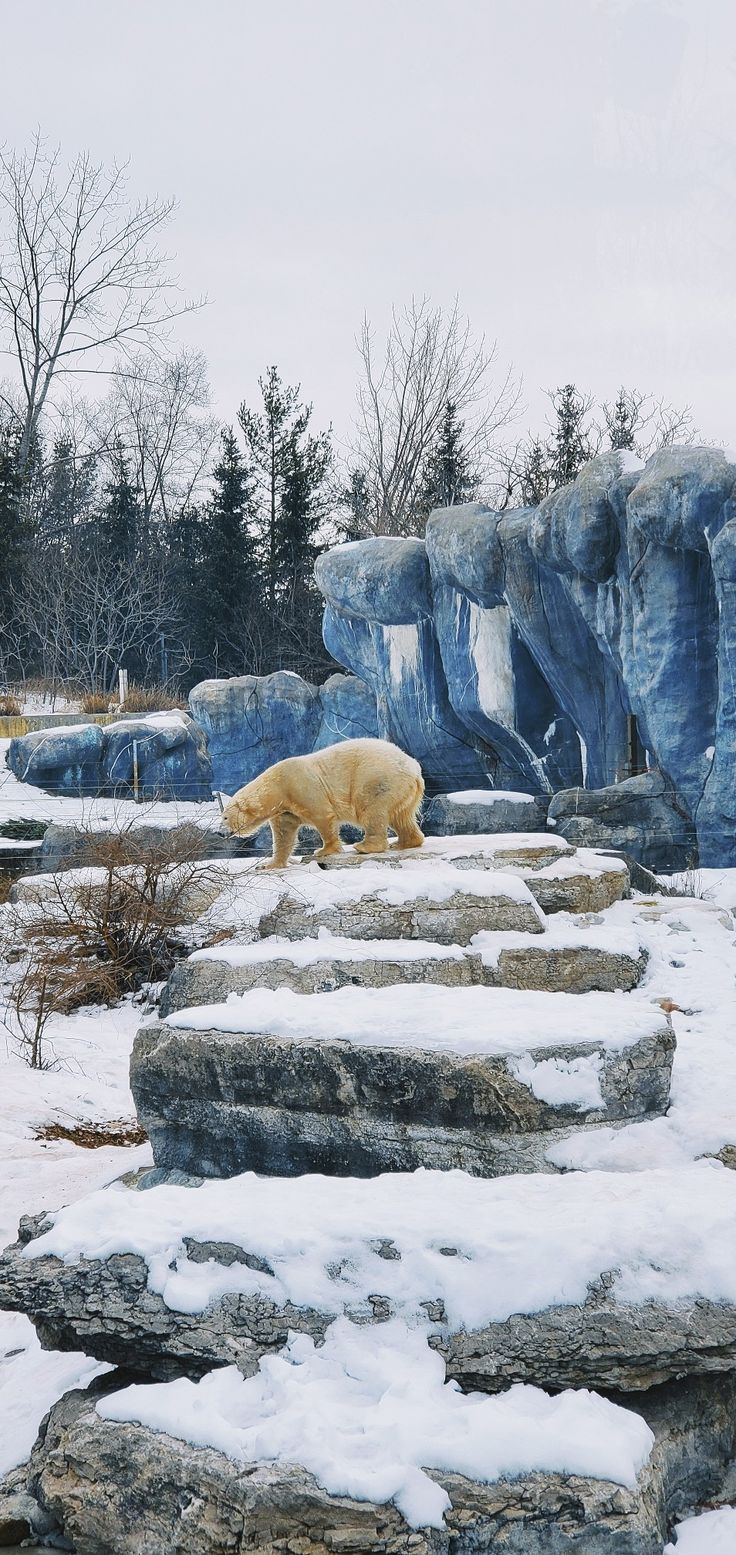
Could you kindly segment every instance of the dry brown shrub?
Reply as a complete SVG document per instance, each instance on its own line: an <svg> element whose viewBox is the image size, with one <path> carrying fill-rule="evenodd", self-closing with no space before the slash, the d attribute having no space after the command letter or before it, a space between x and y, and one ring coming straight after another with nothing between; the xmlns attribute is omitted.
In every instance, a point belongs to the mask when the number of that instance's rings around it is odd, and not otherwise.
<svg viewBox="0 0 736 1555"><path fill-rule="evenodd" d="M125 995L167 978L175 963L190 948L183 930L228 887L229 877L221 861L202 859L202 833L194 826L180 825L156 839L138 834L134 822L126 827L100 837L80 827L79 853L85 855L85 869L56 873L48 895L39 882L39 895L8 905L4 910L2 933L6 971L16 962L20 968L11 979L6 1024L32 1068L44 1067L44 1031L51 1014L67 1014L89 1004L113 1004Z"/></svg>
<svg viewBox="0 0 736 1555"><path fill-rule="evenodd" d="M20 700L14 693L7 692L5 693L0 693L0 716L13 717L20 716L22 712L22 708Z"/></svg>
<svg viewBox="0 0 736 1555"><path fill-rule="evenodd" d="M97 714L109 712L110 698L107 694L96 691L84 691L80 698L80 707L82 712L89 714Z"/></svg>
<svg viewBox="0 0 736 1555"><path fill-rule="evenodd" d="M187 704L185 700L161 686L146 687L134 684L129 686L123 710L127 713L137 713L171 711L188 711Z"/></svg>

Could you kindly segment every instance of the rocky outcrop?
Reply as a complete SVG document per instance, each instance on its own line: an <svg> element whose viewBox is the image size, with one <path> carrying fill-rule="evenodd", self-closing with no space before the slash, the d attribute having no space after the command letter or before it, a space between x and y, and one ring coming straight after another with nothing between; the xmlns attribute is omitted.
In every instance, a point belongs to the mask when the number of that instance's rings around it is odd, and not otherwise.
<svg viewBox="0 0 736 1555"><path fill-rule="evenodd" d="M348 738L377 735L375 699L367 685L352 675L334 674L321 686L312 685L291 671L278 671L265 676L246 675L225 680L206 680L196 685L188 697L192 716L206 735L213 772L213 788L231 794L279 760L306 753Z"/></svg>
<svg viewBox="0 0 736 1555"><path fill-rule="evenodd" d="M674 791L660 772L652 771L599 790L571 789L561 791L552 796L547 817L558 834L575 845L620 851L655 872L686 870L697 856L697 842L694 826Z"/></svg>
<svg viewBox="0 0 736 1555"><path fill-rule="evenodd" d="M695 830L703 864L736 862L736 696L732 683L736 564L736 466L726 454L706 448L669 448L656 453L643 467L628 455L610 451L587 464L574 483L546 497L539 507L499 515L476 504L438 511L428 521L426 541L370 540L339 547L318 560L317 579L326 599L325 640L337 659L365 677L378 696L380 730L421 757L432 791L477 788L486 783L532 791L574 787L607 788L630 773L634 719L641 749L660 770ZM678 868L680 839L676 836L665 867Z"/></svg>
<svg viewBox="0 0 736 1555"><path fill-rule="evenodd" d="M159 1004L162 1017L191 1006L222 1003L232 994L240 995L258 988L289 988L298 993L328 992L344 986L379 987L432 983L456 987L483 985L555 992L627 991L639 984L647 960L641 948L606 944L605 931L597 944L595 931L578 931L581 942L576 944L570 930L570 944L547 934L531 939L484 932L476 949L425 943L420 949L414 941L372 941L373 954L366 953L365 942L325 936L296 945L291 941L270 939L247 946L227 947L199 953L176 965Z"/></svg>
<svg viewBox="0 0 736 1555"><path fill-rule="evenodd" d="M140 1555L142 1518L147 1555L221 1555L222 1550L299 1551L299 1555L324 1555L324 1551L389 1552L400 1555L470 1555L502 1547L510 1555L660 1555L672 1518L685 1507L707 1498L719 1486L732 1444L734 1389L730 1378L707 1387L691 1381L655 1390L637 1408L655 1433L654 1448L633 1489L581 1476L539 1473L487 1484L432 1470L432 1478L445 1490L451 1503L442 1528L413 1530L392 1503L379 1504L326 1493L308 1472L292 1464L236 1463L213 1449L197 1448L161 1432L154 1435L139 1426L100 1418L95 1401L116 1385L107 1378L88 1390L67 1395L48 1415L33 1454L30 1484L42 1507L62 1524L78 1555Z"/></svg>
<svg viewBox="0 0 736 1555"><path fill-rule="evenodd" d="M427 987L415 992L410 1037L405 1016L395 1016L393 989L344 989L307 998L277 992L246 995L241 1002L180 1012L138 1032L131 1061L131 1085L139 1118L150 1139L157 1166L226 1177L248 1170L286 1176L309 1172L363 1177L386 1171L460 1167L482 1176L522 1170L544 1170L551 1130L662 1114L668 1103L674 1039L668 1018L654 1006L621 1007L616 994L557 995L554 1028L545 1032L545 995L500 989ZM459 1031L479 1034L468 1042Z"/></svg>
<svg viewBox="0 0 736 1555"><path fill-rule="evenodd" d="M347 1182L323 1193L322 1208L305 1226L303 1183L286 1181L271 1201L281 1212L265 1244L257 1222L249 1236L246 1216L253 1180L245 1176L229 1185L240 1206L241 1226L231 1217L230 1241L206 1239L198 1188L172 1195L166 1177L148 1191L135 1191L124 1206L119 1242L146 1241L148 1260L129 1250L102 1259L74 1251L63 1258L33 1248L52 1223L42 1215L21 1223L22 1240L0 1257L0 1295L3 1307L29 1314L45 1347L86 1353L146 1377L200 1376L214 1367L236 1364L244 1375L254 1374L260 1357L283 1346L290 1330L320 1340L338 1313L366 1327L402 1314L408 1300L424 1315L431 1343L462 1388L497 1394L516 1381L547 1387L619 1388L634 1394L682 1376L732 1374L736 1365L736 1310L732 1299L700 1296L702 1251L686 1242L687 1215L679 1217L677 1178L644 1173L617 1177L618 1204L578 1194L569 1178L545 1179L546 1191L540 1198L538 1179L527 1178L527 1202L535 1206L526 1218L527 1270L546 1258L549 1219L570 1222L568 1242L595 1229L598 1243L581 1292L573 1288L566 1302L533 1292L532 1309L489 1321L482 1309L494 1307L494 1285L504 1274L503 1241L509 1237L509 1196L521 1214L525 1200L495 1180L474 1186L463 1223L462 1192L456 1194L454 1226L437 1183L437 1221L426 1230L413 1185L406 1178L384 1179L384 1198L394 1194L394 1210L369 1211ZM648 1214L659 1218L680 1294L639 1297L630 1289L644 1258ZM684 1190L699 1186L701 1241L729 1232L734 1199L727 1175L712 1184L711 1168L692 1168ZM466 1271L475 1258L478 1292L466 1310L454 1270ZM167 1268L173 1289L168 1301L161 1277ZM114 1228L117 1204L112 1199L107 1223ZM216 1184L201 1186L212 1202ZM494 1246L496 1221L505 1227ZM530 1299L517 1287L518 1306Z"/></svg>
<svg viewBox="0 0 736 1555"><path fill-rule="evenodd" d="M11 740L5 761L17 778L54 794L132 797L136 791L134 773L137 762L137 794L142 800L178 798L196 801L211 799L212 770L203 733L185 713L172 712L137 718L124 718L104 726L87 724L34 731Z"/></svg>
<svg viewBox="0 0 736 1555"><path fill-rule="evenodd" d="M536 796L489 790L469 790L454 794L438 794L426 801L422 815L422 828L426 835L436 836L522 832L536 832L544 829L550 796L544 793Z"/></svg>

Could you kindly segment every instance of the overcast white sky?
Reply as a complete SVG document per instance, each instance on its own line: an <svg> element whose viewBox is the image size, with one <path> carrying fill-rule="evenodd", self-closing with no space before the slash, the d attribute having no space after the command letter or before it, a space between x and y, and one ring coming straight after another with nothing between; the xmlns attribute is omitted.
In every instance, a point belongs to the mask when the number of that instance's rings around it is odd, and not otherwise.
<svg viewBox="0 0 736 1555"><path fill-rule="evenodd" d="M543 389L571 379L605 398L623 382L690 406L706 438L736 444L736 5L730 0L131 0L37 0L32 8L3 5L0 69L0 136L8 146L26 143L36 126L70 155L85 147L101 160L130 158L133 192L176 196L179 204L169 237L183 285L190 294L208 293L211 305L182 329L182 337L208 356L216 410L228 421L272 361L314 401L316 420L344 435L351 420L356 366L354 336L364 310L380 331L393 304L424 293L446 305L457 295L477 330L498 341L499 361L523 374L529 424L544 418Z"/></svg>

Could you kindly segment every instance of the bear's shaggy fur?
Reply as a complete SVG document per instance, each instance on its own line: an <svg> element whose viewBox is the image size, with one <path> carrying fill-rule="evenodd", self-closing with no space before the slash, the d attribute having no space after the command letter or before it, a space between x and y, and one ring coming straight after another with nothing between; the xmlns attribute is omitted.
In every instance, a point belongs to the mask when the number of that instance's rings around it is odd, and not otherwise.
<svg viewBox="0 0 736 1555"><path fill-rule="evenodd" d="M396 746L380 739L364 738L341 742L315 752L279 761L237 792L224 807L224 821L234 834L248 837L269 821L273 837L273 851L268 867L283 868L288 862L300 825L310 825L318 831L324 844L315 855L316 859L341 852L340 823L350 822L364 829L365 835L355 851L368 854L387 851L389 825L397 831L399 848L419 847L425 839L417 823L417 813L425 791L420 765Z"/></svg>

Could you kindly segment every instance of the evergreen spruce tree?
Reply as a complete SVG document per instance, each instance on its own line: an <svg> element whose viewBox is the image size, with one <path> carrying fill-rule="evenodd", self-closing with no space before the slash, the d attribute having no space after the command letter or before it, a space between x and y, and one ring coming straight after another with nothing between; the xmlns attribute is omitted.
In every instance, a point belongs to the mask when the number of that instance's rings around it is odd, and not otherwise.
<svg viewBox="0 0 736 1555"><path fill-rule="evenodd" d="M451 506L470 501L476 496L479 484L478 474L472 468L470 456L463 440L463 427L454 404L448 400L439 433L426 461L420 489L419 510L427 516L434 508Z"/></svg>
<svg viewBox="0 0 736 1555"><path fill-rule="evenodd" d="M39 529L42 540L55 542L70 537L77 523L88 513L94 496L95 478L95 461L91 458L77 460L71 439L62 436L56 439L53 445L50 464L45 473L44 490L39 516Z"/></svg>
<svg viewBox="0 0 736 1555"><path fill-rule="evenodd" d="M192 546L203 545L202 575L205 587L204 608L208 621L202 623L203 645L219 674L241 674L252 666L245 663L248 636L247 621L249 610L258 604L260 588L255 565L255 548L250 529L253 512L252 483L232 429L225 429L221 437L220 456L214 471L214 484L203 526L189 530Z"/></svg>
<svg viewBox="0 0 736 1555"><path fill-rule="evenodd" d="M580 469L596 453L596 444L587 426L591 402L581 395L573 384L568 384L550 394L557 422L551 438L552 470L552 488L556 489L573 481Z"/></svg>
<svg viewBox="0 0 736 1555"><path fill-rule="evenodd" d="M634 451L636 447L636 435L641 425L641 415L644 397L636 395L621 387L612 406L604 404L603 411L606 429L612 449Z"/></svg>
<svg viewBox="0 0 736 1555"><path fill-rule="evenodd" d="M21 584L30 531L23 504L23 482L20 469L17 436L9 429L0 429L0 621L8 621L7 601L11 591L17 591Z"/></svg>
<svg viewBox="0 0 736 1555"><path fill-rule="evenodd" d="M319 551L318 531L327 509L327 480L333 461L330 433L311 434L308 430L313 407L300 403L299 388L283 384L277 369L271 366L259 381L264 408L256 412L241 404L239 418L257 491L255 530L269 628L263 650L272 667L300 667L308 672L314 652L324 661L320 635L321 600L312 582L313 563Z"/></svg>
<svg viewBox="0 0 736 1555"><path fill-rule="evenodd" d="M119 443L115 452L112 478L104 488L104 503L98 519L98 530L111 559L122 565L133 566L141 539L139 495L131 479L128 463Z"/></svg>

